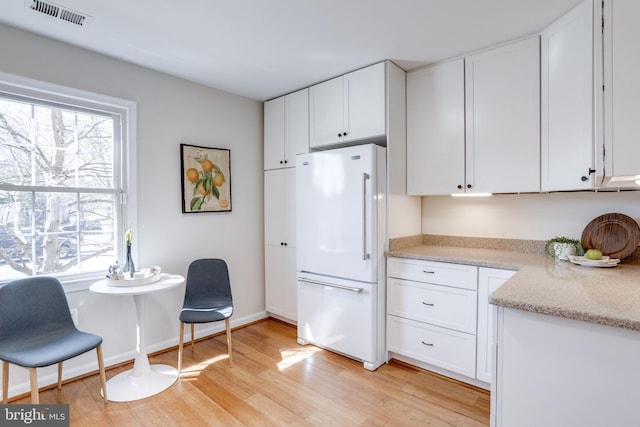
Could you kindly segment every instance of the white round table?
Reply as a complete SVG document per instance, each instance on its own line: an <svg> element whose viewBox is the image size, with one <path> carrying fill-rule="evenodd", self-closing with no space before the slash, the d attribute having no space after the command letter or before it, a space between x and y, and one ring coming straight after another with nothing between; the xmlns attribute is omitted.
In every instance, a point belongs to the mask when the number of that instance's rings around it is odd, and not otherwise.
<svg viewBox="0 0 640 427"><path fill-rule="evenodd" d="M170 387L178 379L178 373L176 368L166 365L150 365L145 344L145 312L146 298L148 294L168 290L184 284L184 276L162 273L159 281L150 284L135 286L110 286L105 279L90 285L90 291L102 294L118 296L133 296L135 304L137 319L137 338L136 355L133 368L117 375L107 382L107 394L109 400L120 402L137 400L154 395Z"/></svg>

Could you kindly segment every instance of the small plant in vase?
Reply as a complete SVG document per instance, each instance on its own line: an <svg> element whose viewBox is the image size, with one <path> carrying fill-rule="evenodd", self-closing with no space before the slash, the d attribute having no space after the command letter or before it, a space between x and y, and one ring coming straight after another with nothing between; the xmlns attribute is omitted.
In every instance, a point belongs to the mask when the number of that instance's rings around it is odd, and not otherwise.
<svg viewBox="0 0 640 427"><path fill-rule="evenodd" d="M580 240L575 239L562 236L555 237L547 241L545 245L545 254L559 260L566 261L570 255L581 255L583 252L582 244Z"/></svg>
<svg viewBox="0 0 640 427"><path fill-rule="evenodd" d="M133 278L135 271L135 265L132 259L131 252L131 247L133 238L131 229L127 229L125 234L126 250L126 254L125 263L123 269L123 273L129 273L131 278Z"/></svg>

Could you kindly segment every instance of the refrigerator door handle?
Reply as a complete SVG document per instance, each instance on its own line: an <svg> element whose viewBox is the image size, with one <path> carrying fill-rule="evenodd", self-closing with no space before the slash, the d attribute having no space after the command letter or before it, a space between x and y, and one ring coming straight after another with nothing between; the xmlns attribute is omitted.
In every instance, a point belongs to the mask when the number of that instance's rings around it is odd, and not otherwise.
<svg viewBox="0 0 640 427"><path fill-rule="evenodd" d="M363 181L362 214L363 218L362 219L363 245L362 256L362 260L365 261L369 259L370 255L367 251L367 214L366 216L367 200L366 190L367 180L371 177L366 171L363 175Z"/></svg>
<svg viewBox="0 0 640 427"><path fill-rule="evenodd" d="M325 286L351 291L357 293L361 293L363 292L363 288L345 286L343 285L338 285L338 284L319 281L303 278L299 278L298 280L305 283L314 284Z"/></svg>

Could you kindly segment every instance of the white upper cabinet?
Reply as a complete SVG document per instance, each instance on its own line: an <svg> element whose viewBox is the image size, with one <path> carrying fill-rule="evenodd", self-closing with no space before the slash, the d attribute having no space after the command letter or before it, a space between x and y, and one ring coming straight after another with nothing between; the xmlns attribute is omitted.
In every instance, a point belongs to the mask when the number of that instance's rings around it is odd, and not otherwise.
<svg viewBox="0 0 640 427"><path fill-rule="evenodd" d="M604 169L597 172L598 176L627 176L640 175L640 144L638 140L638 126L640 115L640 49L637 44L640 39L640 27L637 20L640 15L640 0L604 0L604 23L603 40L604 62L604 144Z"/></svg>
<svg viewBox="0 0 640 427"><path fill-rule="evenodd" d="M264 170L288 167L295 167L295 155L301 153L309 152L309 111L308 88L271 100L264 103Z"/></svg>
<svg viewBox="0 0 640 427"><path fill-rule="evenodd" d="M460 59L407 73L407 193L411 195L447 195L458 192L464 192L465 180L465 135L464 60Z"/></svg>
<svg viewBox="0 0 640 427"><path fill-rule="evenodd" d="M551 25L542 32L541 79L542 119L541 152L542 156L541 183L541 191L580 190L592 188L594 183L594 134L593 31L593 5L591 0L586 0Z"/></svg>
<svg viewBox="0 0 640 427"><path fill-rule="evenodd" d="M407 179L408 195L444 195L458 193L511 193L540 191L540 84L539 37L528 39L485 51L468 57L407 73Z"/></svg>
<svg viewBox="0 0 640 427"><path fill-rule="evenodd" d="M385 63L383 62L341 76L313 86L309 88L310 138L310 147L314 148L345 144L355 141L383 137L386 133Z"/></svg>
<svg viewBox="0 0 640 427"><path fill-rule="evenodd" d="M540 93L539 36L527 39L470 56L465 59L466 105L466 192L514 193L540 191Z"/></svg>

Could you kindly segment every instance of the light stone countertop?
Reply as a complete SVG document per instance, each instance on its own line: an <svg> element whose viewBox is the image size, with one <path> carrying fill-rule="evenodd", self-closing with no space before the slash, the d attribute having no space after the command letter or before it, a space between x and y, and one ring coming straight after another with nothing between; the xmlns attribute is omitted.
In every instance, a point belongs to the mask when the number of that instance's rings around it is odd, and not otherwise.
<svg viewBox="0 0 640 427"><path fill-rule="evenodd" d="M418 245L389 250L386 256L463 264L502 269L517 270L516 274L490 296L490 303L494 305L634 330L640 331L640 265L623 263L611 268L584 267L567 262L557 261L536 253L526 253L503 250L485 249L445 246Z"/></svg>

